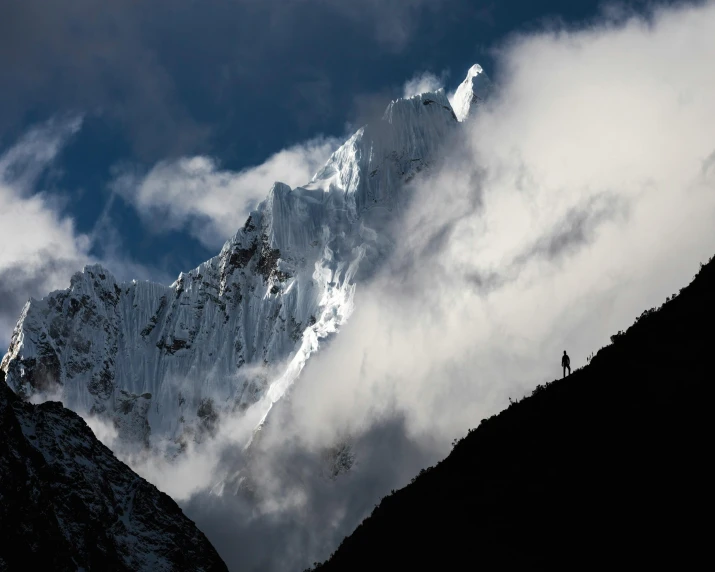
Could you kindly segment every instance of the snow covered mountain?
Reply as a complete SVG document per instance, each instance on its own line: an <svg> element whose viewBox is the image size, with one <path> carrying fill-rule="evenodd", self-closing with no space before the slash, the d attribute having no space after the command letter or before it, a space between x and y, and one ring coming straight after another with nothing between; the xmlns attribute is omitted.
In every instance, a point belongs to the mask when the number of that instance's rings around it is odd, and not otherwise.
<svg viewBox="0 0 715 572"><path fill-rule="evenodd" d="M90 265L73 277L69 288L27 303L13 333L10 346L0 365L7 375L7 384L19 395L27 399L38 393L58 393L65 406L81 413L98 415L113 423L123 441L144 446L170 440L170 453L180 451L189 440L200 441L214 432L221 413L251 410L261 424L273 405L293 383L321 340L337 331L351 313L356 284L373 271L390 248L390 235L382 230L406 202L406 183L437 160L441 146L460 124L443 90L392 101L380 121L364 126L339 148L308 184L293 189L277 182L235 236L226 242L220 253L167 286L145 282L118 283L107 269ZM465 98L460 109L466 117L474 98ZM474 66L465 82L475 79Z"/></svg>
<svg viewBox="0 0 715 572"><path fill-rule="evenodd" d="M173 500L134 473L97 439L81 417L55 402L33 405L22 401L8 388L0 371L0 523L0 570L37 570L74 571L78 570L153 571L194 570L225 572L227 568L209 541L182 512Z"/></svg>
<svg viewBox="0 0 715 572"><path fill-rule="evenodd" d="M471 111L479 107L489 96L493 89L493 85L479 64L474 64L469 70L466 78L458 87L452 99L452 104L456 116L460 122L466 120Z"/></svg>

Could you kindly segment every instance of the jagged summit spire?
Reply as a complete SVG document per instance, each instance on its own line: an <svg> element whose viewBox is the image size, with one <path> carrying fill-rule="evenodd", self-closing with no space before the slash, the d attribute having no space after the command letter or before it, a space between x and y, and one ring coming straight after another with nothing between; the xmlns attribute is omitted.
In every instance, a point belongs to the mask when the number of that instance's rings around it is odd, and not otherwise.
<svg viewBox="0 0 715 572"><path fill-rule="evenodd" d="M459 86L456 91L452 101L452 106L457 117L460 122L465 120L469 115L471 110L487 98L493 89L493 85L481 66L475 63L469 70L465 79Z"/></svg>

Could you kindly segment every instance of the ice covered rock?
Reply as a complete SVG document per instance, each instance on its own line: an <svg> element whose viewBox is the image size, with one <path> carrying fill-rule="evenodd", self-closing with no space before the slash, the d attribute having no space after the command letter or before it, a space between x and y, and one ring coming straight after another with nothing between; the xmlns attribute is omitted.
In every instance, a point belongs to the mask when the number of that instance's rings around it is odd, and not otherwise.
<svg viewBox="0 0 715 572"><path fill-rule="evenodd" d="M457 118L460 122L466 120L471 111L483 103L489 96L493 89L493 85L481 66L475 63L469 70L467 75L463 82L459 85L452 99L452 105Z"/></svg>

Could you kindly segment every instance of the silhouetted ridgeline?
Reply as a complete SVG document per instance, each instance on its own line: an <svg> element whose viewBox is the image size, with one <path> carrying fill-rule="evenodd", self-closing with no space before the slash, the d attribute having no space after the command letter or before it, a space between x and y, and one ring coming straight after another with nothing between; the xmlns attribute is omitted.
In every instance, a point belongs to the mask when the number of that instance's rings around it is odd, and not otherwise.
<svg viewBox="0 0 715 572"><path fill-rule="evenodd" d="M668 564L681 566L709 561L712 478L712 393L715 346L715 261L711 260L687 287L660 308L644 312L627 331L613 336L611 345L600 350L587 367L575 371L570 377L537 388L532 395L485 421L458 442L446 460L422 472L412 484L384 499L326 563L316 566L320 572L370 570L424 570L588 568L595 563L614 568Z"/></svg>

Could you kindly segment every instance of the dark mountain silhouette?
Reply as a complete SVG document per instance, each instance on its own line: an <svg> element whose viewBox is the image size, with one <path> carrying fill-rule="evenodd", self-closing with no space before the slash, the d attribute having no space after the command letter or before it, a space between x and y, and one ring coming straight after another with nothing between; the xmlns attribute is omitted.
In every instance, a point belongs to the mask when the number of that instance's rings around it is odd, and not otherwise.
<svg viewBox="0 0 715 572"><path fill-rule="evenodd" d="M226 567L211 544L171 498L137 475L98 440L81 417L56 402L33 405L23 401L5 384L4 373L0 370L0 570L105 571L226 571Z"/></svg>
<svg viewBox="0 0 715 572"><path fill-rule="evenodd" d="M710 560L710 499L713 483L711 430L715 311L715 263L713 259L699 271L692 283L658 309L646 310L626 332L620 332L585 366L568 377L536 388L533 394L485 421L458 442L446 460L420 473L413 483L383 499L373 512L341 545L328 561L315 567L320 572L364 570L575 569L665 566L687 569Z"/></svg>

